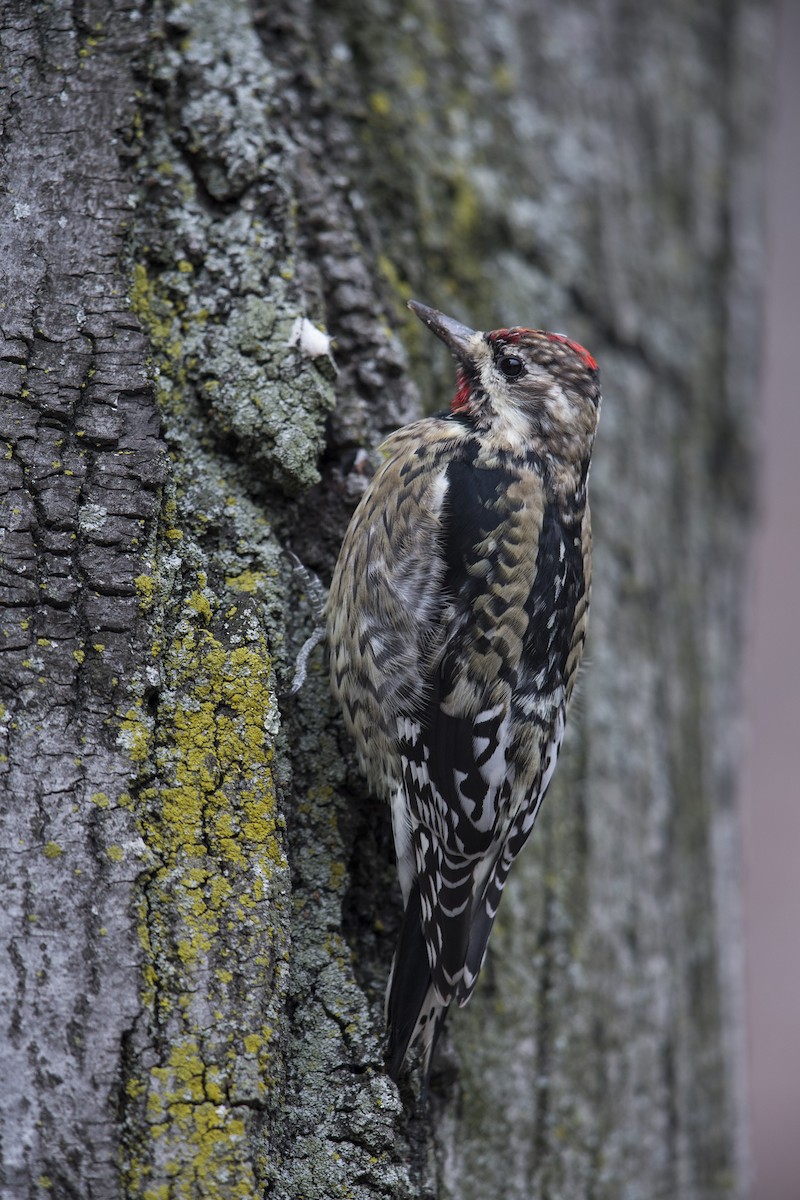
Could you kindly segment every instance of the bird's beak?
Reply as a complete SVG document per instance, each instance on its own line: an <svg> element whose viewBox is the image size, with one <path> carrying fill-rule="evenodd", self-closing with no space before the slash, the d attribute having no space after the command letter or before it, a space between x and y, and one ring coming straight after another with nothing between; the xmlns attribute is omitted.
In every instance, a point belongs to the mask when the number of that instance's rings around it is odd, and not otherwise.
<svg viewBox="0 0 800 1200"><path fill-rule="evenodd" d="M475 331L465 325L435 309L429 307L414 300L409 300L408 306L448 347L461 364L471 360L472 356L468 348L470 342L475 336Z"/></svg>

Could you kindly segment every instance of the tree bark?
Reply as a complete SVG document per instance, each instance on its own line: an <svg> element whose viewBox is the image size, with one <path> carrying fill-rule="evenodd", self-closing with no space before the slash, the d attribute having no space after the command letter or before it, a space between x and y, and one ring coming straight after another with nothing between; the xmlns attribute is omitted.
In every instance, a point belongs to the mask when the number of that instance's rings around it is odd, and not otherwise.
<svg viewBox="0 0 800 1200"><path fill-rule="evenodd" d="M9 0L3 12L2 330L0 634L3 1088L0 1122L0 1182L8 1197L274 1197L565 1198L744 1197L747 1187L735 782L744 554L752 494L760 245L759 185L770 47L769 7L757 0L650 6L545 0L288 3ZM519 323L566 330L599 357L606 396L592 478L596 555L589 658L559 771L529 848L515 867L474 1002L452 1015L425 1110L412 1072L397 1090L383 1072L382 996L400 916L388 816L360 780L318 653L300 696L288 696L295 656L314 616L289 548L327 583L345 526L385 433L450 396L453 364L403 306L412 294L480 328Z"/></svg>

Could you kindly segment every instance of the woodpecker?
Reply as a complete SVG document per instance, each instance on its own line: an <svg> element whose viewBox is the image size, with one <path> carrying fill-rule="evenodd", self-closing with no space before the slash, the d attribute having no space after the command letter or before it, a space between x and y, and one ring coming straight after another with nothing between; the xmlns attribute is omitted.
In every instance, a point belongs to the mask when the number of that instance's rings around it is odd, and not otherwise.
<svg viewBox="0 0 800 1200"><path fill-rule="evenodd" d="M457 388L449 409L395 431L382 445L383 460L354 513L341 548L325 610L333 692L355 741L360 766L376 792L389 801L404 915L386 994L389 1073L396 1081L410 1047L421 1044L426 1087L436 1042L451 1003L466 1004L474 989L510 866L528 838L554 770L585 639L590 594L591 538L587 481L600 404L598 364L582 346L561 334L519 327L480 332L413 300L408 306L448 347L457 361Z"/></svg>

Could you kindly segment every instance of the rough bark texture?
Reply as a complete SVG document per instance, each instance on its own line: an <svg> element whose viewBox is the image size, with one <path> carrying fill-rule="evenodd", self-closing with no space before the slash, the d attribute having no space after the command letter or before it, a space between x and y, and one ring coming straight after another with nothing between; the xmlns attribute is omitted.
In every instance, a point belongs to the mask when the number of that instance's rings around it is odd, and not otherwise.
<svg viewBox="0 0 800 1200"><path fill-rule="evenodd" d="M760 0L667 3L441 0L263 4L11 0L2 10L2 296L0 644L3 1078L0 1178L4 1196L185 1198L471 1197L713 1200L745 1195L746 1169L737 921L736 686L757 348L758 191L770 22ZM447 399L453 367L402 307L412 294L478 326L523 323L566 329L600 358L606 398L592 481L597 551L589 662L560 771L535 835L511 882L475 1000L452 1017L427 1112L418 1111L414 1075L397 1091L382 1072L382 993L399 916L387 814L368 796L330 700L321 656L298 699L287 698L293 659L313 617L284 551L290 547L326 581L374 445L421 404ZM290 342L298 317L325 326L336 362Z"/></svg>

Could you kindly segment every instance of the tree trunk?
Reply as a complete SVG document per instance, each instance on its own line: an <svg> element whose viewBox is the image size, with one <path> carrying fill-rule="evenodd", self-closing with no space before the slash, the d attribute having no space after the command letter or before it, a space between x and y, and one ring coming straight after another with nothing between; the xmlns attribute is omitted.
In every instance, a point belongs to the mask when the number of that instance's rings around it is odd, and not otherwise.
<svg viewBox="0 0 800 1200"><path fill-rule="evenodd" d="M758 345L759 185L769 44L768 8L757 0L651 6L546 0L289 3L8 0L2 18L3 147L0 642L3 1083L0 1178L6 1197L305 1197L569 1198L742 1197L746 1191L735 778L743 559L752 489L752 413ZM514 870L474 1002L451 1015L426 1111L413 1073L396 1089L383 1073L382 995L400 915L387 812L368 795L330 697L322 654L298 698L288 696L295 656L314 618L289 548L326 583L376 445L389 430L450 397L453 364L403 306L411 294L481 328L519 323L567 330L599 357L606 396L592 479L596 553L589 659L558 774L531 844Z"/></svg>

